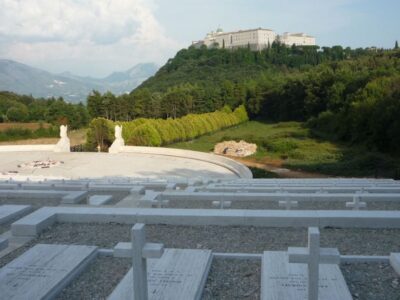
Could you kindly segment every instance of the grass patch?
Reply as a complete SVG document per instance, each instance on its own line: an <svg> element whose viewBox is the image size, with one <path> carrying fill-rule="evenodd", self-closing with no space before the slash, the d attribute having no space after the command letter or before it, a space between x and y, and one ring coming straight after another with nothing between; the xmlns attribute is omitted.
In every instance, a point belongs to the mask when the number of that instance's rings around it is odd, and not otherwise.
<svg viewBox="0 0 400 300"><path fill-rule="evenodd" d="M40 128L33 130L25 128L20 128L16 127L14 128L10 128L0 131L0 141L12 141L28 139L36 139L46 137L57 137L59 134L59 129L55 127L41 128Z"/></svg>
<svg viewBox="0 0 400 300"><path fill-rule="evenodd" d="M11 129L24 129L34 131L43 128L47 129L51 127L52 127L52 125L48 123L40 122L32 122L26 123L20 122L22 123L14 122L8 122L6 123L0 123L0 132L4 132Z"/></svg>
<svg viewBox="0 0 400 300"><path fill-rule="evenodd" d="M257 153L245 159L263 163L273 160L279 161L281 166L293 169L339 176L387 177L399 179L400 175L400 159L392 157L386 154L373 152L361 147L354 147L318 138L312 135L309 129L305 127L303 123L295 122L267 123L256 121L250 121L236 126L203 136L194 140L170 145L167 147L207 152L212 152L215 144L228 140L243 140L247 142L256 143L258 147Z"/></svg>

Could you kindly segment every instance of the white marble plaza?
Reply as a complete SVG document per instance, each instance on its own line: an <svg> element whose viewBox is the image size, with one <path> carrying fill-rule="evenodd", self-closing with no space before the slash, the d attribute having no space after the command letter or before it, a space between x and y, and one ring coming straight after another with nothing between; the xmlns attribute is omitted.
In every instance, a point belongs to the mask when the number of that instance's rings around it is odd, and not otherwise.
<svg viewBox="0 0 400 300"><path fill-rule="evenodd" d="M238 178L238 176L230 170L222 166L212 163L195 159L180 157L175 157L152 154L118 153L119 154L97 153L63 153L41 152L15 152L11 155L6 152L0 152L0 174L3 179L7 179L11 177L25 179L29 178L33 179L64 179L91 178L119 177L148 178L158 178L179 177L187 178L196 177L219 178ZM40 160L47 160L49 159L63 161L63 164L51 168L39 169L26 169L18 168L19 164Z"/></svg>

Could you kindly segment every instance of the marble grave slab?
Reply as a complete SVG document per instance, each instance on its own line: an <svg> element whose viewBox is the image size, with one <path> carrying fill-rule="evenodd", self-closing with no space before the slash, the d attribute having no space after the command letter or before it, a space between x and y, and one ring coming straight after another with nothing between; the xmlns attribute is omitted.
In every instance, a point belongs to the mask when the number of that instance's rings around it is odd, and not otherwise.
<svg viewBox="0 0 400 300"><path fill-rule="evenodd" d="M26 252L3 267L0 271L0 300L14 300L52 299L73 279L97 256L97 247L93 246L61 245L57 245L37 244Z"/></svg>
<svg viewBox="0 0 400 300"><path fill-rule="evenodd" d="M208 274L212 259L212 254L210 250L174 249L166 249L163 255L160 259L149 259L147 267L148 273L148 290L149 300L185 300L200 299L202 294L203 290ZM108 299L109 300L132 299L133 295L133 277L131 269L124 277Z"/></svg>
<svg viewBox="0 0 400 300"><path fill-rule="evenodd" d="M277 251L267 251L263 253L262 264L261 287L261 300L308 300L307 285L307 265L298 263L289 263L287 252ZM353 299L338 265L326 264L320 264L319 273L319 299L328 300L350 300Z"/></svg>

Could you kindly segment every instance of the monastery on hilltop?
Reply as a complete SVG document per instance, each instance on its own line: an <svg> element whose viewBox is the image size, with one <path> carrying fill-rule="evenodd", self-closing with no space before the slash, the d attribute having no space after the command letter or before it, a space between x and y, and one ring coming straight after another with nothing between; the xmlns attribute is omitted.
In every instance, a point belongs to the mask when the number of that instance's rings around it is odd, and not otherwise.
<svg viewBox="0 0 400 300"><path fill-rule="evenodd" d="M281 35L276 34L273 30L260 28L255 29L243 30L232 32L223 32L223 30L219 28L215 32L213 31L207 34L204 40L197 41L192 43L193 46L198 47L204 45L208 47L216 47L230 49L249 46L254 51L263 49L271 45L274 41L278 41L286 45L290 46L294 45L299 46L309 46L316 45L315 37L310 36L303 33L289 33L287 32Z"/></svg>

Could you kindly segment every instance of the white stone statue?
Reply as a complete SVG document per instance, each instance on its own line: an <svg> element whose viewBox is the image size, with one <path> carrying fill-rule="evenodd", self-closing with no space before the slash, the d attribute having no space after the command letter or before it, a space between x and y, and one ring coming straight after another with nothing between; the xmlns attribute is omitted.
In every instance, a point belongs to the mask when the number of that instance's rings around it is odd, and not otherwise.
<svg viewBox="0 0 400 300"><path fill-rule="evenodd" d="M116 153L120 152L125 145L124 138L123 140L122 133L122 126L116 125L115 128L115 139L113 143L109 149L109 153Z"/></svg>
<svg viewBox="0 0 400 300"><path fill-rule="evenodd" d="M69 128L65 125L61 125L60 128L60 139L56 145L54 151L57 152L70 152L70 141L67 135L67 130Z"/></svg>
<svg viewBox="0 0 400 300"><path fill-rule="evenodd" d="M123 142L122 133L122 126L120 126L116 125L115 128L115 136L116 140L122 140Z"/></svg>

